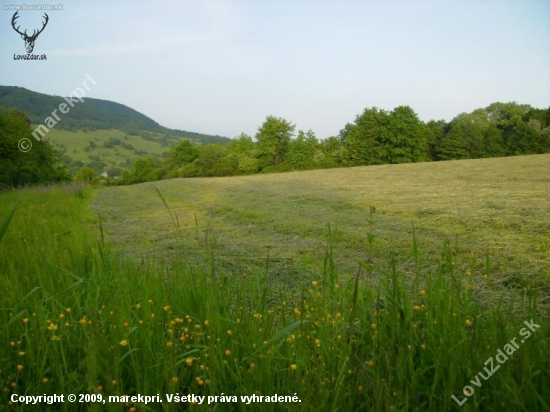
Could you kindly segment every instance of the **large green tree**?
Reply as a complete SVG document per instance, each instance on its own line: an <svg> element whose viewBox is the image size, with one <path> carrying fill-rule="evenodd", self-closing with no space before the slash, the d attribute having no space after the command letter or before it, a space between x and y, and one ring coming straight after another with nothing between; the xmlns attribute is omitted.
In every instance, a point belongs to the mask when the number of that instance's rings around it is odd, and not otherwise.
<svg viewBox="0 0 550 412"><path fill-rule="evenodd" d="M380 156L382 152L380 142L380 135L386 133L386 128L388 121L388 112L374 107L372 108L366 108L362 114L358 116L353 124L347 124L340 134L343 144L343 163L347 166L354 166L380 164L384 163Z"/></svg>
<svg viewBox="0 0 550 412"><path fill-rule="evenodd" d="M546 110L538 109L534 109L529 105L524 105L513 102L504 103L496 102L486 108L490 120L502 133L503 147L506 155L526 154L545 153L550 151L550 131L548 127L550 124L550 108Z"/></svg>
<svg viewBox="0 0 550 412"><path fill-rule="evenodd" d="M30 122L27 115L14 109L0 111L0 190L14 187L18 187L35 184L42 184L69 180L67 169L58 162L59 153L51 147L49 143L44 140L36 141L31 132Z"/></svg>
<svg viewBox="0 0 550 412"><path fill-rule="evenodd" d="M185 171L189 169L191 164L196 160L200 153L200 149L188 140L184 140L171 148L166 159L162 162L160 179L179 177L185 174Z"/></svg>
<svg viewBox="0 0 550 412"><path fill-rule="evenodd" d="M297 170L304 170L317 168L323 159L324 155L319 146L319 143L312 130L305 132L301 130L298 133L297 137L290 142L290 146L287 158L287 163Z"/></svg>
<svg viewBox="0 0 550 412"><path fill-rule="evenodd" d="M506 153L503 141L502 131L497 126L491 114L485 109L479 108L470 113L461 113L452 120L449 126L449 130L442 140L438 150L438 155L440 159L445 160L456 159L477 158L501 156Z"/></svg>
<svg viewBox="0 0 550 412"><path fill-rule="evenodd" d="M230 176L235 174L238 167L238 160L228 155L225 147L219 144L213 144L202 147L199 155L192 165L197 167L198 176Z"/></svg>
<svg viewBox="0 0 550 412"><path fill-rule="evenodd" d="M342 164L342 145L340 139L336 136L330 136L320 142L321 149L324 155L322 166L329 168L336 167Z"/></svg>
<svg viewBox="0 0 550 412"><path fill-rule="evenodd" d="M290 141L295 129L295 125L283 118L279 118L272 116L268 116L264 122L259 128L256 137L262 157L268 159L264 167L267 166L272 165L276 167L285 160L285 157L289 149Z"/></svg>
<svg viewBox="0 0 550 412"><path fill-rule="evenodd" d="M133 164L131 169L123 172L120 183L129 184L140 183L150 181L155 181L161 179L161 162L157 159L148 157L146 158L138 158Z"/></svg>
<svg viewBox="0 0 550 412"><path fill-rule="evenodd" d="M168 158L170 162L172 162L177 165L180 166L187 163L192 163L199 155L199 149L192 143L188 140L183 140L182 142L171 148Z"/></svg>
<svg viewBox="0 0 550 412"><path fill-rule="evenodd" d="M448 126L446 121L442 120L434 121L436 120L431 120L426 123L426 127L424 129L425 150L425 154L426 160L439 160L438 149L447 131Z"/></svg>
<svg viewBox="0 0 550 412"><path fill-rule="evenodd" d="M503 137L506 143L507 149L509 155L545 153L545 145L544 136L542 135L542 131L536 121L531 122L531 126L527 123L519 116L515 115L508 121L506 126L503 129Z"/></svg>
<svg viewBox="0 0 550 412"><path fill-rule="evenodd" d="M417 162L423 160L425 151L425 138L424 129L425 125L420 121L417 115L411 107L407 106L398 106L389 115L386 120L378 135L379 158L384 163L396 164L400 163Z"/></svg>
<svg viewBox="0 0 550 412"><path fill-rule="evenodd" d="M229 152L229 156L237 160L237 172L244 174L252 174L257 172L261 166L258 158L258 150L254 142L251 137L244 133L242 133L236 138L231 140L227 145L227 149Z"/></svg>

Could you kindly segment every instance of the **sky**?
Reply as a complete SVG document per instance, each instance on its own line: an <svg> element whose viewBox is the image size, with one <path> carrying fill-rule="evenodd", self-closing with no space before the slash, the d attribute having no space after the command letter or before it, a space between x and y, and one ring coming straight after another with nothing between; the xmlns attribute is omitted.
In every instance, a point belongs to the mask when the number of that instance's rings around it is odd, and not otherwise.
<svg viewBox="0 0 550 412"><path fill-rule="evenodd" d="M234 137L243 132L253 136L267 116L283 117L296 125L296 130L312 130L319 139L335 135L369 106L389 110L401 105L410 105L422 120L441 119L448 121L461 112L468 112L496 101L514 101L540 108L550 107L550 0L277 0L188 0L130 1L24 0L0 0L0 85L17 86L47 94L68 96L89 76L95 81L85 96L122 103L152 118L163 126L195 132ZM62 10L47 10L49 23L36 40L34 54L46 54L47 61L14 60L14 55L26 55L24 42L10 25L14 12L7 5L63 5ZM27 28L29 34L42 26L44 10L21 10L16 23L22 32Z"/></svg>

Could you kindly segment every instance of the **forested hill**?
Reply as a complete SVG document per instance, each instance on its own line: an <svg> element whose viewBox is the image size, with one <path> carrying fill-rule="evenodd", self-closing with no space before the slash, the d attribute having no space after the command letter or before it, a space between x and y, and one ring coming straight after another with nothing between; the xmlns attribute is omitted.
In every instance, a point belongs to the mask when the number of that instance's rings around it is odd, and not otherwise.
<svg viewBox="0 0 550 412"><path fill-rule="evenodd" d="M75 104L68 113L63 115L63 119L56 125L56 129L71 130L102 130L117 129L132 135L144 131L157 132L194 140L203 144L212 143L225 143L229 141L227 137L209 135L181 130L169 129L160 125L150 118L127 106L114 102L84 97L85 104ZM48 95L31 91L20 87L0 86L0 107L15 108L28 114L32 124L42 124L45 118L51 115L52 111L65 101L63 97Z"/></svg>

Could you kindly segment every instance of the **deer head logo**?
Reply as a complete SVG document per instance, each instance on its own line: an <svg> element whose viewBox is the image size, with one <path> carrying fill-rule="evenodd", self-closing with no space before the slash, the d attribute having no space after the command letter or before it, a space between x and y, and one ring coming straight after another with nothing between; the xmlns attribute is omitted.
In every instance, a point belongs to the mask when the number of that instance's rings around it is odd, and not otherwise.
<svg viewBox="0 0 550 412"><path fill-rule="evenodd" d="M29 54L33 51L36 39L46 26L49 20L48 16L45 12L45 21L42 28L38 32L34 30L32 35L30 36L27 35L27 30L24 32L19 31L19 26L15 28L16 20L19 17L17 12L13 15L12 22L12 26L17 33L19 33L25 42L26 49Z"/></svg>

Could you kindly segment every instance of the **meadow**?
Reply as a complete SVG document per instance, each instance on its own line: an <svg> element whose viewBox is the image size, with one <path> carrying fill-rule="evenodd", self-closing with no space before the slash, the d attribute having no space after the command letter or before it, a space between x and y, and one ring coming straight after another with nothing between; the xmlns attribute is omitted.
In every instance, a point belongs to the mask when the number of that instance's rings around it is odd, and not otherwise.
<svg viewBox="0 0 550 412"><path fill-rule="evenodd" d="M508 158L365 167L227 178L178 179L121 187L64 186L28 189L0 194L0 372L2 410L26 410L30 408L11 401L11 395L93 394L95 402L58 405L58 410L182 410L341 411L548 410L550 397L549 296L550 201L549 154ZM108 402L108 396L160 395L164 403ZM166 394L206 396L202 404L168 402ZM300 402L272 403L264 399L274 394L299 398ZM247 405L240 396L262 395L264 402ZM219 397L208 405L207 397Z"/></svg>
<svg viewBox="0 0 550 412"><path fill-rule="evenodd" d="M499 276L490 281L509 289L530 282L547 286L550 278L550 190L550 178L547 173L550 155L395 165L387 165L252 176L202 179L175 179L124 187L107 188L99 192L93 207L96 214L102 216L112 241L123 248L122 252L138 260L151 256L168 262L182 249L198 259L204 258L203 249L215 250L216 265L236 274L265 267L267 260L274 272L272 281L287 286L297 280L312 280L323 270L326 245L330 227L330 242L337 269L343 273L354 273L359 259L365 258L367 231L373 231L378 240L372 244L374 259L394 257L401 272L412 273L415 268L430 271L436 270L445 243L452 252L458 270L480 273L495 272ZM411 259L414 231L418 245L418 260ZM368 228L371 207L376 209L374 227Z"/></svg>
<svg viewBox="0 0 550 412"><path fill-rule="evenodd" d="M150 132L143 132L146 138L140 135L131 135L119 130L70 131L66 130L59 130L54 128L49 131L47 137L53 144L55 148L61 151L68 161L77 162L87 165L91 162L100 162L104 164L103 168L94 167L99 174L108 169L115 167L123 170L130 167L135 160L141 157L150 156L156 158L160 157L163 153L168 151L171 146L181 142L182 138ZM119 141L119 144L109 145L112 141ZM76 170L80 167L69 165L72 169ZM89 147L92 141L93 147Z"/></svg>

